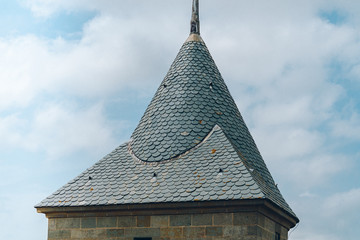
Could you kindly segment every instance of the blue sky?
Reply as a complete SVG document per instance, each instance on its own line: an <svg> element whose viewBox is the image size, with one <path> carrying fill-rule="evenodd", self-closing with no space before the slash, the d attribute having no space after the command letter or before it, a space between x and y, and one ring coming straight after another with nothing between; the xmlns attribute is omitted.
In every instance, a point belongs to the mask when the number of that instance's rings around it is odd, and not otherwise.
<svg viewBox="0 0 360 240"><path fill-rule="evenodd" d="M63 10L53 14L52 16L41 16L35 17L33 12L23 3L16 1L0 0L2 7L0 10L0 15L1 23L0 34L2 37L19 36L26 34L32 34L49 38L61 37L70 40L81 39L83 25L89 20L96 16L96 12L88 10L77 10L69 11Z"/></svg>
<svg viewBox="0 0 360 240"><path fill-rule="evenodd" d="M0 0L0 76L1 82L0 97L0 205L1 239L46 239L47 223L45 216L36 212L33 206L52 193L129 138L189 32L191 1L131 0L116 1L106 0L24 0L18 1ZM357 240L360 232L356 225L360 220L360 98L358 93L360 89L360 2L352 0L307 0L299 2L281 0L269 1L208 0L200 2L202 36L214 58L253 136L266 163L285 198L302 221L290 236L290 240Z"/></svg>

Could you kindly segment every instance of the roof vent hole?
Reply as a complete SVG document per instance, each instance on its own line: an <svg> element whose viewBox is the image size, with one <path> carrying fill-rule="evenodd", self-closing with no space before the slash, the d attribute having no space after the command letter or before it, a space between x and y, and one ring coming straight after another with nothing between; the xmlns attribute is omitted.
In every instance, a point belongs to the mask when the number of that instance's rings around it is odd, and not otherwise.
<svg viewBox="0 0 360 240"><path fill-rule="evenodd" d="M164 83L163 86L165 89L167 86L167 84Z"/></svg>
<svg viewBox="0 0 360 240"><path fill-rule="evenodd" d="M90 175L88 179L91 180L92 180L92 177Z"/></svg>
<svg viewBox="0 0 360 240"><path fill-rule="evenodd" d="M149 181L152 183L157 181L157 174L155 173L153 173L153 176L151 180Z"/></svg>
<svg viewBox="0 0 360 240"><path fill-rule="evenodd" d="M213 82L210 82L209 85L209 86L212 91L213 87Z"/></svg>
<svg viewBox="0 0 360 240"><path fill-rule="evenodd" d="M221 167L219 170L219 173L223 173L223 169Z"/></svg>

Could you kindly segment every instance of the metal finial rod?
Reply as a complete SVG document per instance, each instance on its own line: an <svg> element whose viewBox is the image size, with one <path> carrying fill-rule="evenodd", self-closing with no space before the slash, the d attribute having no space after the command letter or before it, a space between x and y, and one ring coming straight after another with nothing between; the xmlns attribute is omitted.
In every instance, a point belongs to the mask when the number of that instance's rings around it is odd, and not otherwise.
<svg viewBox="0 0 360 240"><path fill-rule="evenodd" d="M200 36L200 28L199 11L199 0L193 0L192 12L191 25L191 34L199 34Z"/></svg>

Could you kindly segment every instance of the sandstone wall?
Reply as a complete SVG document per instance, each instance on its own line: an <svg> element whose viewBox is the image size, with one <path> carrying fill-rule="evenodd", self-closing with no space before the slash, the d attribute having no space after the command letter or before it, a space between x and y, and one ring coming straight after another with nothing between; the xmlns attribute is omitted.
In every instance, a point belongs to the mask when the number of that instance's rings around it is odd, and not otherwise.
<svg viewBox="0 0 360 240"><path fill-rule="evenodd" d="M168 215L146 216L134 216L100 217L68 218L49 218L48 240L55 240L132 240L135 238L150 237L154 240L190 239L217 240L223 239L234 240L275 240L275 234L279 233L282 240L287 240L288 230L282 226L276 223L269 218L257 212L241 212L237 213L190 214L186 215Z"/></svg>

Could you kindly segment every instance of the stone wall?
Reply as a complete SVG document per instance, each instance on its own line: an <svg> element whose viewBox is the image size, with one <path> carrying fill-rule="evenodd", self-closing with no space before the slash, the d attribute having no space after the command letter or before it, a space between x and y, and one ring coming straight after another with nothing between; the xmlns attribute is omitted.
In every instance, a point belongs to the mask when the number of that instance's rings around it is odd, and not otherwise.
<svg viewBox="0 0 360 240"><path fill-rule="evenodd" d="M216 240L221 239L254 240L275 240L275 232L280 233L281 240L287 240L287 236L288 230L260 213L254 212L241 212L237 213L190 214L186 215L168 215L146 216L128 216L106 217L63 218L49 218L48 240L68 240L72 239L81 240L88 240L92 239L105 240L115 239L120 240L132 240L136 237L150 237L154 240L189 239L212 239Z"/></svg>

